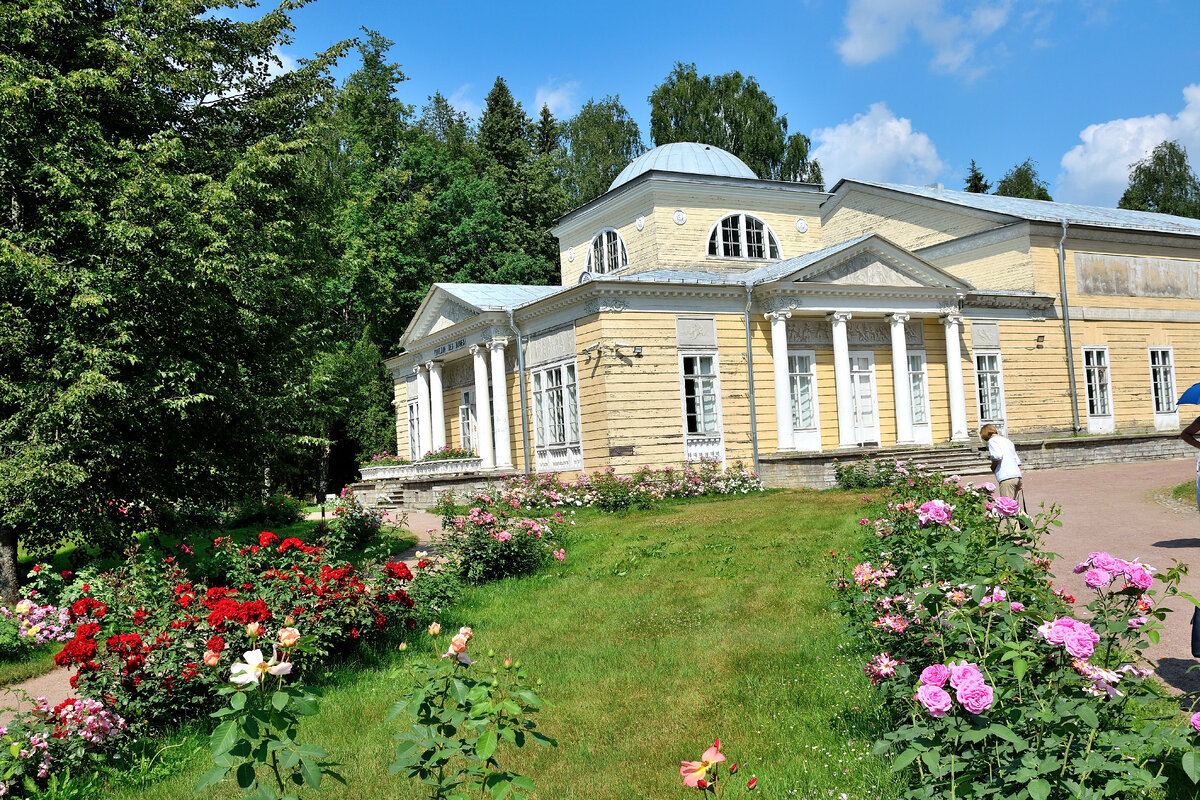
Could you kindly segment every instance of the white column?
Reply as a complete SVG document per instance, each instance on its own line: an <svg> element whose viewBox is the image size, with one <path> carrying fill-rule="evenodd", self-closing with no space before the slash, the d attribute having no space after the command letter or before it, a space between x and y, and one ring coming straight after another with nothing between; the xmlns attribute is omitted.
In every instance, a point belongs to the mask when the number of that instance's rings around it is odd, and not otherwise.
<svg viewBox="0 0 1200 800"><path fill-rule="evenodd" d="M895 409L897 440L897 444L908 444L914 442L911 388L908 376L908 359L905 326L911 315L900 313L893 313L887 317L890 326Z"/></svg>
<svg viewBox="0 0 1200 800"><path fill-rule="evenodd" d="M473 358L475 391L477 443L477 452L481 460L481 469L491 469L495 464L492 445L492 430L489 397L487 359L485 353L487 346L481 343L471 347L469 351Z"/></svg>
<svg viewBox="0 0 1200 800"><path fill-rule="evenodd" d="M783 310L765 314L765 319L770 319L775 393L775 405L778 434L777 449L781 451L795 449L794 434L792 423L790 376L788 362L786 327L786 320L791 317L791 311Z"/></svg>
<svg viewBox="0 0 1200 800"><path fill-rule="evenodd" d="M417 376L419 453L413 456L413 460L417 460L431 450L432 430L430 412L430 391L428 371L423 365L417 363L414 367L414 372Z"/></svg>
<svg viewBox="0 0 1200 800"><path fill-rule="evenodd" d="M829 314L828 318L832 324L832 336L834 356L835 380L839 437L839 447L856 447L853 417L853 388L851 384L851 375L846 324L851 317L851 313L839 311Z"/></svg>
<svg viewBox="0 0 1200 800"><path fill-rule="evenodd" d="M491 353L492 401L494 415L493 426L495 433L495 466L500 469L512 469L511 447L505 362L505 348L508 342L507 338L494 338L489 345Z"/></svg>
<svg viewBox="0 0 1200 800"><path fill-rule="evenodd" d="M945 327L947 362L948 386L952 435L954 441L969 441L966 414L960 343L960 330L963 317L958 314L950 314L940 318Z"/></svg>
<svg viewBox="0 0 1200 800"><path fill-rule="evenodd" d="M431 421L432 431L431 448L435 450L445 447L446 443L446 433L443 385L442 380L442 366L440 362L429 361L425 365L429 375L429 388L431 404Z"/></svg>

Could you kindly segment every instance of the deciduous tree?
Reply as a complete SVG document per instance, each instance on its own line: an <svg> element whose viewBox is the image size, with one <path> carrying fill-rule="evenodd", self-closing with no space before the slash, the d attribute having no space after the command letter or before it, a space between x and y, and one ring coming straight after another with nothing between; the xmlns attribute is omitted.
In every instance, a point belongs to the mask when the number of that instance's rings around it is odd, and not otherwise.
<svg viewBox="0 0 1200 800"><path fill-rule="evenodd" d="M1200 217L1200 184L1189 163L1186 149L1177 141L1164 141L1158 145L1145 157L1132 165L1129 183L1118 204L1120 208L1139 210L1193 217Z"/></svg>
<svg viewBox="0 0 1200 800"><path fill-rule="evenodd" d="M620 171L645 150L638 126L621 102L618 96L607 96L600 100L589 99L574 117L563 124L566 154L563 165L563 184L571 207L577 207L603 194Z"/></svg>
<svg viewBox="0 0 1200 800"><path fill-rule="evenodd" d="M1010 169L997 184L995 194L1012 197L1049 201L1053 199L1048 190L1048 184L1041 179L1037 171L1037 165L1031 158L1026 160Z"/></svg>

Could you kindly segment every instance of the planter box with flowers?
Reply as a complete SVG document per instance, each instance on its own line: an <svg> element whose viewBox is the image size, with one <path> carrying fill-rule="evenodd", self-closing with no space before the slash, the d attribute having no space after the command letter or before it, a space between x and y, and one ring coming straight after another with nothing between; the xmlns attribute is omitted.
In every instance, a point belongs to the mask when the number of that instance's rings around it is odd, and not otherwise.
<svg viewBox="0 0 1200 800"><path fill-rule="evenodd" d="M448 446L428 453L419 460L411 463L397 457L382 458L377 456L370 462L360 465L360 473L363 481L420 479L474 473L481 471L483 461L473 451Z"/></svg>

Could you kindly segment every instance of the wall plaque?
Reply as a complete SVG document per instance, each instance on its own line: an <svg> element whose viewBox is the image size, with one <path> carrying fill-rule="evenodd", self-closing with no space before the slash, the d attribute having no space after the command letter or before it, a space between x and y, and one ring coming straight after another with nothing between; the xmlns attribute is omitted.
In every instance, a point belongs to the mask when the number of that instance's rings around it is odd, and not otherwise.
<svg viewBox="0 0 1200 800"><path fill-rule="evenodd" d="M677 341L677 347L717 347L717 340L714 319L705 317L681 317L676 317Z"/></svg>

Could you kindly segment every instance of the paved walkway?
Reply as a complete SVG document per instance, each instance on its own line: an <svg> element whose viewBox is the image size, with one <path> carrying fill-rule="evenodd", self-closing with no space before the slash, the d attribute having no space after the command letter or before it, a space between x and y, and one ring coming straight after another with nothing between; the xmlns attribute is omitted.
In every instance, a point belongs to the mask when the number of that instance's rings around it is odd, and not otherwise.
<svg viewBox="0 0 1200 800"><path fill-rule="evenodd" d="M1195 478L1194 459L1106 465L1070 470L1029 471L1024 478L1027 504L1031 512L1041 503L1061 505L1062 528L1051 528L1045 548L1060 555L1055 568L1057 582L1075 596L1080 605L1086 604L1095 594L1083 584L1083 577L1070 571L1092 551L1106 551L1125 559L1137 558L1161 570L1170 567L1174 561L1192 564L1192 573L1184 578L1180 589L1200 598L1200 513L1194 505L1173 504L1161 490ZM1167 605L1175 612L1168 615L1160 641L1146 652L1161 678L1177 691L1200 690L1200 670L1187 674L1187 668L1199 663L1190 653L1192 605L1185 599L1176 597Z"/></svg>

